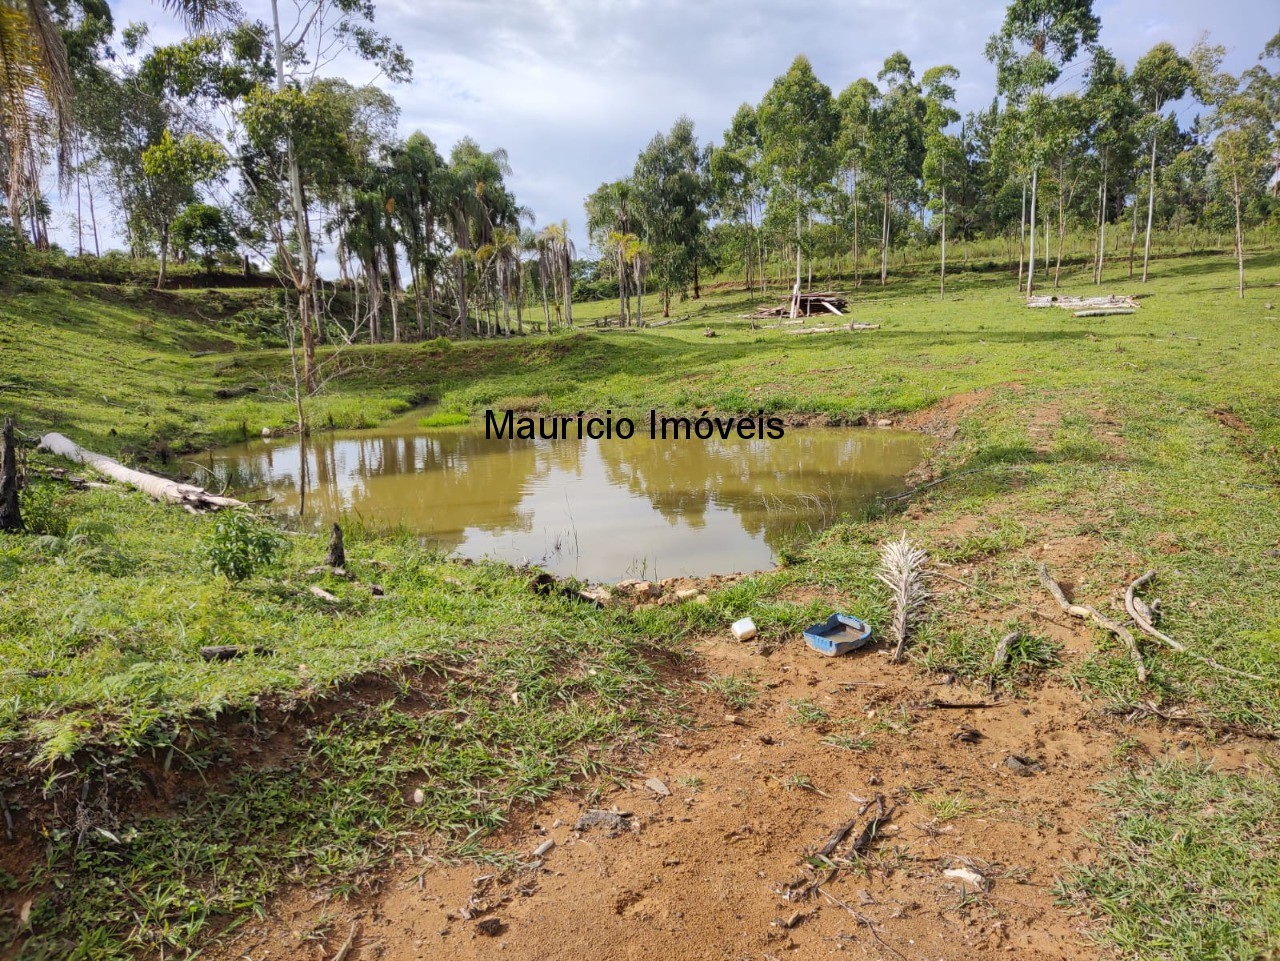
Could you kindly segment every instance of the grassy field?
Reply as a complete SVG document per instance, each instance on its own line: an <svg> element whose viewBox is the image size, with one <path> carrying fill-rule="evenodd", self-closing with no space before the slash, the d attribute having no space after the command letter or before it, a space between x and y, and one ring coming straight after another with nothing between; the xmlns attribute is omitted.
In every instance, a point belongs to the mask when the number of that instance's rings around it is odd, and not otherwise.
<svg viewBox="0 0 1280 961"><path fill-rule="evenodd" d="M864 415L934 419L941 435L930 470L944 482L897 506L826 531L782 570L712 593L712 604L608 611L530 593L518 571L425 555L405 533L350 530L351 580L309 572L324 556L319 538L291 533L282 559L236 585L209 570L210 523L116 490L76 491L42 476L28 495L29 532L0 542L0 786L18 813L43 811L35 786L76 811L50 826L39 857L0 872L0 933L19 933L21 902L34 899L21 957L125 957L142 947L182 952L253 910L288 879L356 885L424 828L435 829L441 852L470 852L518 801L543 797L572 778L605 779L661 723L678 723L684 639L750 612L767 636L786 637L820 610L781 599L799 587L833 587L860 599L857 613L880 620L885 599L873 576L874 544L903 528L1002 602L981 619L955 594L936 603L911 654L918 668L982 678L997 639L1038 587L1028 547L1049 540L1077 543L1075 596L1104 609L1143 569L1157 569L1168 634L1237 670L1280 676L1280 313L1267 308L1280 282L1280 255L1252 257L1249 296L1240 302L1227 258L1162 259L1147 287L1113 276L1102 290L1144 295L1136 315L1077 319L1065 310L1027 310L1003 274L955 274L944 300L929 276L860 291L853 315L880 330L796 337L740 319L756 300L731 289L674 308L694 318L656 331L607 330L474 343L347 348L331 360L325 393L309 402L314 425L365 426L429 400L447 415L507 407L553 411L767 411L851 421ZM86 446L175 472L184 452L291 424L286 355L217 323L196 291L127 297L99 285L23 281L0 295L0 412L12 412L27 437L57 429ZM1104 935L1129 956L1208 958L1264 946L1280 905L1275 881L1241 864L1275 862L1280 799L1235 778L1191 769L1136 771L1110 789L1115 818L1099 838L1102 862L1064 877L1064 892L1114 920ZM1144 644L1153 677L1140 687L1123 652L1099 631L1094 654L1063 673L1094 703L1191 711L1203 724L1280 728L1278 686L1223 677L1193 658ZM287 710L311 711L298 762L275 766L269 737ZM208 779L174 812L120 802L147 796L147 779ZM1217 866L1203 898L1157 881L1196 862ZM206 664L197 649L226 642L255 652L236 661ZM1208 798L1224 812L1192 845L1180 845ZM1237 903L1226 929L1196 926L1194 912ZM1172 833L1135 848L1146 819L1162 819ZM616 313L616 303L576 307L581 320ZM1151 917L1169 918L1163 943L1145 940ZM1020 656L1051 662L1051 650L1033 641ZM338 596L336 606L310 593L313 583ZM255 392L221 400L216 391L247 387ZM1094 292L1075 280L1063 292Z"/></svg>

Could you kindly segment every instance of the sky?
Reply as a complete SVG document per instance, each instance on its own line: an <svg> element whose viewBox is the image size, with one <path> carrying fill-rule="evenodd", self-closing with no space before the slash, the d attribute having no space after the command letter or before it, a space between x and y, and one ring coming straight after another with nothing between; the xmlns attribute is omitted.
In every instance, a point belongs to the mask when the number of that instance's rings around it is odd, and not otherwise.
<svg viewBox="0 0 1280 961"><path fill-rule="evenodd" d="M649 139L687 113L703 143L720 139L739 103L755 103L800 52L808 56L818 76L836 93L861 76L874 78L886 56L899 49L908 54L918 75L931 66L948 63L959 69L958 105L963 113L988 105L995 87L994 68L982 56L987 38L1000 27L1006 3L998 0L669 0L375 0L377 27L401 44L415 65L412 82L386 86L401 105L401 132L424 131L444 155L459 138L470 134L484 149L507 148L513 172L510 181L518 201L533 211L538 226L567 219L580 252L587 250L582 200L602 182L626 176ZM1280 29L1280 8L1250 0L1095 0L1102 27L1100 41L1129 66L1158 41L1168 40L1185 52L1204 32L1227 49L1226 68L1236 73L1253 64L1266 41ZM146 21L157 44L180 38L182 28L153 0L112 0L116 26ZM380 82L368 64L343 64L351 83ZM266 0L240 0L250 16L267 20L270 8ZM75 247L65 227L58 238ZM1084 65L1069 66L1068 82Z"/></svg>

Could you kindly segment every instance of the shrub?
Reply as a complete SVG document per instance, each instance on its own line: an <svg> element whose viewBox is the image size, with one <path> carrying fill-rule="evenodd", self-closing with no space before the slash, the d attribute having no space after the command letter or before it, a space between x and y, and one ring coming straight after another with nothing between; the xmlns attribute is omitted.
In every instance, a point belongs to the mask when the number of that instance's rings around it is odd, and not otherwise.
<svg viewBox="0 0 1280 961"><path fill-rule="evenodd" d="M232 583L240 583L260 570L273 564L284 551L286 544L285 538L274 525L244 510L233 510L219 514L204 544L208 564L213 571L224 576Z"/></svg>

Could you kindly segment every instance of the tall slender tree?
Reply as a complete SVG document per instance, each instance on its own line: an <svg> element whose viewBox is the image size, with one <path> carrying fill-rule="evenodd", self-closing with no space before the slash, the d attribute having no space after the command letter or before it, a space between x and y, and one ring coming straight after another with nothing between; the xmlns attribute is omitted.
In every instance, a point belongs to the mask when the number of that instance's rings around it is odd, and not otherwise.
<svg viewBox="0 0 1280 961"><path fill-rule="evenodd" d="M1146 130L1150 145L1150 163L1147 180L1147 206L1142 279L1145 284L1148 276L1155 202L1157 149L1161 131L1168 123L1162 112L1168 104L1183 97L1190 87L1194 77L1191 62L1179 53L1171 43L1163 42L1157 44L1136 63L1132 77L1132 85L1141 105L1147 112Z"/></svg>

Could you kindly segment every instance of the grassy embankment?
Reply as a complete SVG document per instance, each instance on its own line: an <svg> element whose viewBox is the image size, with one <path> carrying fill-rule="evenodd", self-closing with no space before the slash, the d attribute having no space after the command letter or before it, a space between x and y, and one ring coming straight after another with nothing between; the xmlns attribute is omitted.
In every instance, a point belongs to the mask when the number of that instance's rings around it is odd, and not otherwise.
<svg viewBox="0 0 1280 961"><path fill-rule="evenodd" d="M550 410L753 410L823 414L836 419L916 411L959 393L969 400L932 466L954 478L918 496L907 513L832 528L792 567L715 594L711 605L604 612L527 593L522 576L493 565L461 566L423 555L409 537L353 531L354 583L311 574L324 545L303 534L280 566L234 588L207 572L202 545L209 523L116 491L74 492L42 481L30 498L33 531L0 545L0 739L8 756L0 789L21 804L27 784L44 782L76 811L47 838L49 859L29 877L0 874L0 889L36 882L9 897L8 934L18 931L17 906L34 894L26 956L113 956L143 944L183 949L250 909L288 878L353 885L423 828L439 829L437 853L500 822L512 801L540 797L577 772L597 778L672 709L662 668L686 635L750 611L766 633L781 637L819 612L778 600L798 584L862 597L860 612L875 620L884 601L871 572L875 542L905 525L942 560L971 565L971 578L993 594L1023 603L1037 590L1028 545L1070 536L1089 553L1075 559L1076 595L1103 607L1142 569L1157 568L1168 633L1242 671L1280 674L1280 502L1280 314L1265 310L1266 290L1237 301L1225 259L1163 260L1137 315L1076 320L1066 310L1027 311L1001 276L957 276L945 302L927 278L866 291L854 312L880 331L800 337L747 327L743 293L712 296L694 320L657 331L562 335L506 343L359 348L342 354L347 370L312 405L313 422L359 427L429 398L458 413L505 406ZM57 428L88 447L179 468L180 451L290 423L282 351L257 350L189 311L176 293L160 309L87 286L34 283L0 297L0 398L29 435ZM1175 957L1229 956L1261 943L1280 906L1280 892L1244 865L1275 860L1276 792L1202 770L1136 770L1128 778L1098 866L1068 881L1112 918L1111 937L1139 953L1143 918L1161 917ZM1124 656L1100 633L1096 655L1070 668L1070 679L1097 702L1192 707L1208 722L1273 727L1280 723L1276 687L1224 679L1192 659L1148 647L1154 677L1140 689ZM978 675L1018 609L985 599L981 620L954 594L934 607L913 654L921 667ZM298 697L315 699L375 669L395 679L375 695L330 700L282 763L230 761L253 737L201 721L214 713L251 721ZM153 781L203 769L211 782L159 815L122 804ZM264 653L214 666L195 655L201 645L230 641ZM1235 923L1208 930L1194 918L1235 899ZM1280 260L1267 254L1250 265L1255 284L1280 280ZM1229 813L1196 832L1200 796ZM1133 853L1144 819L1171 832ZM314 582L342 598L336 609L307 592ZM223 400L214 391L246 386L259 392ZM581 308L584 319L617 311L615 304ZM379 600L359 585L376 581L387 593ZM1139 290L1121 279L1103 290ZM1196 872L1213 864L1211 886Z"/></svg>

